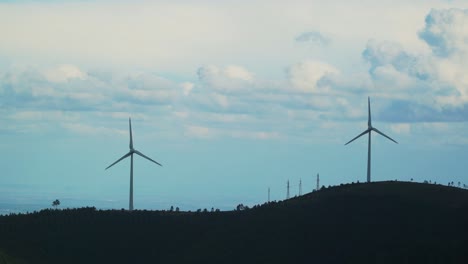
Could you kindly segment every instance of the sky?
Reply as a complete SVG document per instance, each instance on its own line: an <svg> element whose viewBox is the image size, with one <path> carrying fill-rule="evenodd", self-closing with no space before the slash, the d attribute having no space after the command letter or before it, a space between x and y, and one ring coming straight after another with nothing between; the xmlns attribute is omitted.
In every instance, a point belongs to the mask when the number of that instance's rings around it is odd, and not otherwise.
<svg viewBox="0 0 468 264"><path fill-rule="evenodd" d="M300 180L303 194L314 190L317 172L324 186L367 180L367 138L363 137L348 145L343 145L367 128L367 97L371 98L373 126L396 140L396 144L374 133L372 137L372 177L374 181L397 180L434 181L445 184L450 181L468 183L464 161L468 159L468 29L468 1L407 0L253 1L178 0L174 1L79 1L0 1L0 207L36 209L50 207L53 200L61 199L61 207L94 206L101 208L128 208L130 160L125 160L107 170L107 166L128 152L128 117L132 118L134 148L164 165L160 167L137 156L134 161L134 204L136 209L167 209L172 205L186 211L212 207L229 210L241 203L251 205L266 202L269 187L272 200L283 200L286 195L286 181L291 181L291 196L298 195Z"/></svg>

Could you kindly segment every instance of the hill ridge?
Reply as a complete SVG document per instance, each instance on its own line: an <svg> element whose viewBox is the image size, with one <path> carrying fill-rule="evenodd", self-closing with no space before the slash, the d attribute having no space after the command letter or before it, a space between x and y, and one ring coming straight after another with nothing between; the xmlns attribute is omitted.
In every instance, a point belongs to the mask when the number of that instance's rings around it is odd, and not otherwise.
<svg viewBox="0 0 468 264"><path fill-rule="evenodd" d="M117 210L97 210L93 208L62 210L48 210L26 215L0 216L0 246L10 255L35 263L139 263L169 262L176 263L286 263L294 261L310 261L312 256L316 263L467 263L468 241L468 190L432 184L387 181L383 182L346 184L327 188L283 201L266 203L247 210L235 211L197 213L136 210L132 212Z"/></svg>

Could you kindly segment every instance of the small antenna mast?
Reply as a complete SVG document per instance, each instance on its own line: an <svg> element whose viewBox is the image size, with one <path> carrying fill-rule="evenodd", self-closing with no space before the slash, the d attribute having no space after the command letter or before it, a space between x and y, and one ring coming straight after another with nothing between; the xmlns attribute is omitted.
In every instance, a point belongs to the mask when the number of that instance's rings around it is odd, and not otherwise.
<svg viewBox="0 0 468 264"><path fill-rule="evenodd" d="M270 203L270 187L268 187L268 203Z"/></svg>
<svg viewBox="0 0 468 264"><path fill-rule="evenodd" d="M316 191L320 190L319 189L319 175L317 172L316 186Z"/></svg>
<svg viewBox="0 0 468 264"><path fill-rule="evenodd" d="M299 187L299 196L303 195L302 194L302 181L300 178Z"/></svg>

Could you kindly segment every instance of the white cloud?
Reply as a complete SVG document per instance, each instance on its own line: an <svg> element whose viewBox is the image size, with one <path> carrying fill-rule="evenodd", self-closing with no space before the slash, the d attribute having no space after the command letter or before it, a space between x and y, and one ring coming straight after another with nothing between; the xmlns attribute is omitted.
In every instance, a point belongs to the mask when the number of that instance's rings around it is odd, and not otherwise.
<svg viewBox="0 0 468 264"><path fill-rule="evenodd" d="M463 105L468 103L468 77L466 73L468 69L468 61L460 61L457 59L435 59L434 62L436 63L434 67L435 69L434 75L438 82L441 88L437 88L437 94L436 101L441 107L448 106L462 107Z"/></svg>
<svg viewBox="0 0 468 264"><path fill-rule="evenodd" d="M424 122L419 125L424 129L429 129L438 132L446 132L450 130L450 126L448 123L440 122L429 122L431 123Z"/></svg>
<svg viewBox="0 0 468 264"><path fill-rule="evenodd" d="M280 134L277 132L256 131L231 131L227 133L232 137L235 138L245 138L252 139L267 140L276 139L280 138Z"/></svg>
<svg viewBox="0 0 468 264"><path fill-rule="evenodd" d="M224 70L225 75L230 78L233 79L238 79L246 81L251 81L254 79L253 74L244 68L239 66L233 65L228 65Z"/></svg>
<svg viewBox="0 0 468 264"><path fill-rule="evenodd" d="M235 65L230 65L223 68L213 65L207 65L199 68L197 72L199 80L204 86L213 89L223 92L235 92L244 91L248 90L252 88L254 78L252 73L243 67Z"/></svg>
<svg viewBox="0 0 468 264"><path fill-rule="evenodd" d="M371 39L373 40L368 41L366 48L363 53L363 57L371 63L371 68L375 68L376 66L390 64L396 64L398 65L407 63L409 56L404 50L404 48L399 43L386 41L378 41Z"/></svg>
<svg viewBox="0 0 468 264"><path fill-rule="evenodd" d="M312 44L321 46L325 46L329 45L331 41L329 37L326 36L320 32L316 31L310 31L308 32L304 32L299 35L294 39L298 42L307 42Z"/></svg>
<svg viewBox="0 0 468 264"><path fill-rule="evenodd" d="M177 111L173 113L176 117L183 119L184 119L188 118L190 114L189 112L181 111Z"/></svg>
<svg viewBox="0 0 468 264"><path fill-rule="evenodd" d="M395 116L384 116L383 121L396 122L394 129L404 133L406 122L422 122L421 116L441 115L438 120L445 120L447 109L462 117L464 107L468 102L468 68L463 41L466 11L460 10L432 10L424 26L424 11L411 11L400 6L392 7L393 11L407 12L396 16L379 5L373 14L381 23L369 23L369 17L364 18L341 10L343 17L327 18L330 23L318 23L321 12L302 8L321 5L315 2L310 5L297 2L286 5L274 2L269 11L250 10L246 7L257 3L241 4L229 18L229 4L211 5L206 9L192 6L190 2L170 3L158 10L161 3L148 3L148 9L123 3L111 7L117 13L109 14L91 10L92 2L87 6L75 3L77 15L90 11L90 22L82 21L75 13L69 23L62 13L42 10L42 18L35 13L27 20L22 10L14 9L18 16L13 18L0 9L0 22L11 22L0 44L0 55L11 50L35 52L34 47L47 53L57 49L58 66L42 70L41 66L15 71L6 70L0 74L1 107L19 108L16 118L34 118L33 111L47 109L107 113L118 118L156 113L178 119L181 130L186 127L186 133L199 137L217 137L276 138L295 130L312 128L304 124L312 120L326 127L344 120L364 120L366 116L366 97L380 98L382 107L373 109L377 116L389 106L401 109ZM320 51L329 50L338 55L319 54L301 48L292 38L306 28L329 32L334 38L332 45ZM75 59L61 60L74 50L89 64L95 61L117 62L115 68L108 67L108 73L102 73ZM162 28L158 22L177 19L186 14L187 19L170 29ZM299 41L321 41L316 33L307 32L297 37ZM74 43L70 43L73 34L63 31L51 22L53 17L77 35ZM146 61L142 67L123 66L122 60ZM411 25L397 26L398 16L408 17L412 14L423 14L403 22ZM58 4L50 8L70 14L71 7ZM30 43L33 28L45 33ZM122 31L109 30L112 22L121 27ZM76 130L87 131L92 129L71 125L67 126ZM22 19L40 23L40 27L33 24L20 23ZM323 9L339 11L328 2ZM283 9L294 10L294 15L284 15ZM151 13L156 10L166 15L159 18ZM353 59L362 53L365 63ZM417 30L426 26L420 35L425 42L418 38ZM121 22L116 14L121 14L128 23ZM240 10L245 12L245 20L240 20ZM33 64L37 58L24 55ZM417 50L426 43L433 47ZM131 15L127 8L141 12ZM5 29L5 23L0 23L0 31ZM392 39L388 41L373 40L366 42L370 39ZM450 56L441 56L445 49ZM97 23L106 19L110 21L103 24ZM101 34L109 29L108 37ZM245 131L234 127L247 127ZM18 26L16 32L10 29ZM289 65L285 75L284 68ZM79 21L84 23L81 29Z"/></svg>
<svg viewBox="0 0 468 264"><path fill-rule="evenodd" d="M408 100L408 98L422 106L434 109L434 113L442 113L446 110L456 108L463 109L468 102L468 78L466 74L468 70L468 11L459 9L443 9L439 10L433 9L426 17L424 29L419 34L420 38L432 48L429 52L424 51L417 54L409 53L401 44L394 42L370 40L362 55L370 64L369 72L374 86L382 97Z"/></svg>
<svg viewBox="0 0 468 264"><path fill-rule="evenodd" d="M127 135L128 131L124 130L114 129L106 127L100 126L94 127L96 126L89 125L82 123L65 123L61 125L66 129L74 133L80 134L91 135L97 135L97 134L109 136L116 135Z"/></svg>
<svg viewBox="0 0 468 264"><path fill-rule="evenodd" d="M373 73L374 77L374 84L377 88L381 89L398 90L404 90L412 88L416 86L416 80L407 74L402 72L395 69L393 65L388 64L376 67Z"/></svg>
<svg viewBox="0 0 468 264"><path fill-rule="evenodd" d="M436 82L437 87L434 87L435 99L438 108L453 107L462 107L468 103L468 77L466 73L468 70L468 10L452 9L444 10L432 10L426 18L426 25L423 31L420 32L420 36L433 49L433 55L430 60L432 64L433 71L431 73Z"/></svg>
<svg viewBox="0 0 468 264"><path fill-rule="evenodd" d="M143 72L133 73L129 74L125 80L129 88L135 90L177 90L177 85L173 81L163 77L157 74L145 71Z"/></svg>
<svg viewBox="0 0 468 264"><path fill-rule="evenodd" d="M64 65L43 70L35 68L17 69L13 68L0 75L0 91L3 96L4 105L14 104L20 108L42 108L64 110L93 110L128 111L128 107L138 107L138 104L145 104L149 106L170 106L180 99L182 94L188 92L192 86L187 82L183 83L183 88L179 83L152 73L147 72L110 76L87 74L73 65L62 66Z"/></svg>
<svg viewBox="0 0 468 264"><path fill-rule="evenodd" d="M189 82L185 82L181 84L181 86L183 90L183 94L186 96L188 96L194 87L194 83Z"/></svg>
<svg viewBox="0 0 468 264"><path fill-rule="evenodd" d="M186 128L185 135L187 136L199 138L211 138L215 136L216 134L213 130L207 127L199 126L187 126Z"/></svg>
<svg viewBox="0 0 468 264"><path fill-rule="evenodd" d="M441 10L433 9L426 17L425 28L420 32L420 36L432 49L436 55L444 57L453 56L459 56L461 52L465 56L467 55L468 47L468 10L464 10L452 8L453 9L447 9Z"/></svg>
<svg viewBox="0 0 468 264"><path fill-rule="evenodd" d="M219 113L209 112L202 112L194 110L191 112L174 112L173 114L177 117L184 120L195 123L212 124L219 125L228 124L232 124L236 126L246 126L258 123L258 120L253 116L246 114Z"/></svg>
<svg viewBox="0 0 468 264"><path fill-rule="evenodd" d="M414 34L423 22L421 18L430 7L442 6L441 1L428 0L409 3L402 0L393 1L385 0L376 5L372 2L332 0L325 3L321 1L293 1L287 5L280 1L225 1L215 4L210 1L195 2L185 1L120 1L113 3L106 1L60 1L9 3L0 4L0 31L3 35L0 44L0 51L10 57L53 63L67 61L110 67L116 66L156 68L168 71L181 71L188 75L201 63L217 63L234 62L246 65L255 65L257 70L272 62L278 65L267 65L277 70L297 59L309 55L290 42L292 36L309 29L315 29L309 32L328 32L339 39L333 42L345 50L327 53L336 60L352 51L357 52L364 41L371 37L397 39L402 40L413 48L422 46ZM379 23L368 23L375 20Z"/></svg>
<svg viewBox="0 0 468 264"><path fill-rule="evenodd" d="M234 129L228 130L229 129L211 128L203 126L187 126L185 130L185 135L192 137L206 139L217 137L223 137L240 138L249 139L268 140L277 139L281 137L280 133L276 132L264 131L238 130Z"/></svg>
<svg viewBox="0 0 468 264"><path fill-rule="evenodd" d="M131 98L136 99L141 102L152 102L169 103L176 99L177 95L176 92L167 90L126 90L126 92Z"/></svg>
<svg viewBox="0 0 468 264"><path fill-rule="evenodd" d="M329 91L329 87L325 86L320 86L319 82L322 78L327 77L331 75L336 75L340 72L336 68L326 63L315 61L306 61L299 63L292 66L287 71L289 80L294 90L302 92L324 93Z"/></svg>
<svg viewBox="0 0 468 264"><path fill-rule="evenodd" d="M397 124L392 124L390 125L390 129L394 132L398 134L410 134L411 130L411 124L407 123L395 123Z"/></svg>
<svg viewBox="0 0 468 264"><path fill-rule="evenodd" d="M223 108L227 108L230 104L227 97L225 95L217 94L212 94L212 98L213 98L215 102Z"/></svg>
<svg viewBox="0 0 468 264"><path fill-rule="evenodd" d="M74 112L52 111L42 111L38 110L34 111L29 111L18 111L12 114L9 118L19 121L60 121L60 122L67 121L75 121L79 120L80 116L79 114Z"/></svg>
<svg viewBox="0 0 468 264"><path fill-rule="evenodd" d="M151 118L145 113L136 113L126 112L112 111L110 112L94 112L95 115L100 118L106 118L119 119L128 120L128 118L132 118L132 120L148 120Z"/></svg>
<svg viewBox="0 0 468 264"><path fill-rule="evenodd" d="M87 78L87 74L83 72L77 67L73 65L67 64L65 65L61 65L55 68L45 70L44 73L45 78L50 82L59 83L61 83L66 82L71 79L79 79L83 80Z"/></svg>

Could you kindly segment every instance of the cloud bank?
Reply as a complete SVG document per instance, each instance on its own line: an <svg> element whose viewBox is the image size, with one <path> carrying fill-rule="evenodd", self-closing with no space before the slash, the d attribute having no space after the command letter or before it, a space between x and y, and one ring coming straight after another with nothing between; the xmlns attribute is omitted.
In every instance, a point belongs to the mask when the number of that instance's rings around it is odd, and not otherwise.
<svg viewBox="0 0 468 264"><path fill-rule="evenodd" d="M347 126L349 122L366 120L366 97L370 96L379 102L374 111L381 122L388 122L393 131L404 134L412 133L412 124L434 122L466 122L468 118L468 64L467 59L468 11L460 9L433 9L427 14L423 24L413 35L428 48L418 51L405 47L405 41L370 38L355 55L361 55L362 61L353 62L357 67L346 67L331 59L293 54L278 67L282 69L275 74L263 71L250 59L223 58L221 62L214 60L199 60L214 62L192 68L191 74L179 74L145 67L135 70L82 66L78 63L63 63L47 65L25 66L10 65L0 70L0 106L4 117L2 122L16 122L9 130L31 131L45 128L39 125L53 117L62 127L71 131L94 131L86 128L97 123L104 116L119 120L129 115L150 120L153 115L163 117L162 124L168 129L176 129L177 133L202 138L225 137L237 137L261 139L279 139L291 136L303 138L321 128ZM296 29L285 42L308 43L320 46L329 46L332 40L320 31L301 31ZM258 47L243 49L247 55L254 51L262 58L264 53L274 58L281 50L272 51L265 44L262 52ZM236 31L236 27L224 23L223 38ZM242 29L239 35L246 36L253 33ZM268 34L271 47L275 44L273 35ZM333 32L333 36L342 37L339 32ZM4 45L0 51L9 51ZM244 48L245 43L237 41ZM218 43L226 44L224 40Z"/></svg>

